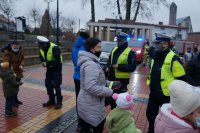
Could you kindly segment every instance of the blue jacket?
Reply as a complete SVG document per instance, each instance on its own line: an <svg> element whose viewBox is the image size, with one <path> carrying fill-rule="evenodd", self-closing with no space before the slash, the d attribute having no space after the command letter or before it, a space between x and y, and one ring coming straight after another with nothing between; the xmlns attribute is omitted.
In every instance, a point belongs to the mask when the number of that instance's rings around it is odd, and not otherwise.
<svg viewBox="0 0 200 133"><path fill-rule="evenodd" d="M74 73L73 78L77 80L80 80L80 66L77 65L78 55L79 51L81 51L85 50L83 44L84 44L86 40L80 36L79 35L74 43L72 51L72 59L74 67Z"/></svg>

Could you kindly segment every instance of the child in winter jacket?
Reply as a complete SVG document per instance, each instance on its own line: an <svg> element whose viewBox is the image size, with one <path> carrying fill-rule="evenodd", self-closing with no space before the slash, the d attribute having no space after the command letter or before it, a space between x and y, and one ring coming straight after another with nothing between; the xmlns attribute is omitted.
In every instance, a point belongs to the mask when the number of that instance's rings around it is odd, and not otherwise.
<svg viewBox="0 0 200 133"><path fill-rule="evenodd" d="M163 104L159 113L155 121L155 133L199 133L200 125L200 88L192 86L185 82L180 80L174 80L173 82L169 84L168 88L170 92L170 104Z"/></svg>
<svg viewBox="0 0 200 133"><path fill-rule="evenodd" d="M9 68L9 63L7 62L5 62L0 64L0 77L2 80L3 92L6 100L5 105L5 116L8 117L12 117L17 115L16 113L12 111L12 107L14 104L14 100L15 102L14 96L16 95L18 86L19 86L23 83L22 82L18 82L17 83L16 78L13 73Z"/></svg>
<svg viewBox="0 0 200 133"><path fill-rule="evenodd" d="M116 100L117 107L110 112L106 119L106 124L108 128L109 132L110 133L141 133L141 130L137 129L135 125L135 121L133 117L132 110L131 112L133 105L133 96L126 92L127 93L122 93L118 94L114 93L112 97L113 97L114 100Z"/></svg>

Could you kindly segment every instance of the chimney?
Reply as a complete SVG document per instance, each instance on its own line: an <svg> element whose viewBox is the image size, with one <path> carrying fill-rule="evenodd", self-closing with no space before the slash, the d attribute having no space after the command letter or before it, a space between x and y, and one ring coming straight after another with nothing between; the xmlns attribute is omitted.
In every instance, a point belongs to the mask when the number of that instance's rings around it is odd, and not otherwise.
<svg viewBox="0 0 200 133"><path fill-rule="evenodd" d="M176 21L177 11L177 6L173 1L171 5L170 6L169 22L169 25L176 25Z"/></svg>
<svg viewBox="0 0 200 133"><path fill-rule="evenodd" d="M163 25L163 22L160 22L157 24L162 25Z"/></svg>

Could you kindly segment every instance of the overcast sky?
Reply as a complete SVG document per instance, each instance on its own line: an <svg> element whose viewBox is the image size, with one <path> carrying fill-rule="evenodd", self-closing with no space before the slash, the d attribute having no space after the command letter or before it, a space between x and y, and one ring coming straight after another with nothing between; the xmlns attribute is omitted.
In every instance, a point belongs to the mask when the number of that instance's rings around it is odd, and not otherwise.
<svg viewBox="0 0 200 133"><path fill-rule="evenodd" d="M88 3L83 10L81 7L81 0L59 0L59 7L62 14L62 15L67 17L74 18L78 21L80 19L81 24L81 28L86 26L86 22L91 19L90 3ZM178 7L177 12L177 18L185 17L187 16L191 16L192 23L193 27L193 31L198 32L196 31L200 31L200 18L199 13L200 15L200 10L199 6L200 4L200 0L169 0L176 3ZM153 20L149 20L143 19L139 17L137 20L139 22L144 22L157 24L160 21L164 22L164 24L168 24L169 20L169 9L161 6L160 10L153 12ZM16 5L16 9L15 16L30 16L30 11L34 6L34 0L20 0ZM95 0L96 20L108 18L114 18L116 17L112 15L114 11L115 15L117 13L117 9L113 10L114 9L107 10L97 1L99 0ZM44 14L44 10L47 8L47 4L42 0L35 0L35 4L36 8L40 9L41 14ZM50 3L50 10L56 10L56 0L52 0L54 1ZM125 12L123 9L123 19L125 16Z"/></svg>

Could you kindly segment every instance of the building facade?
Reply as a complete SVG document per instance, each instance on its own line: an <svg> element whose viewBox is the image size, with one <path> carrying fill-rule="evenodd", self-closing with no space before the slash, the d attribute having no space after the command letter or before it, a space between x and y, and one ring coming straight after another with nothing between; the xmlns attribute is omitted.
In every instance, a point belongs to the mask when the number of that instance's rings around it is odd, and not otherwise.
<svg viewBox="0 0 200 133"><path fill-rule="evenodd" d="M3 31L7 30L8 31L16 31L16 23L15 25L14 21L10 20L9 22L8 20L5 16L1 15L0 16L0 30Z"/></svg>
<svg viewBox="0 0 200 133"><path fill-rule="evenodd" d="M187 28L181 26L171 25L165 25L161 22L158 23L160 24L156 24L142 23L136 22L129 20L122 20L110 19L106 19L104 20L100 20L97 22L88 22L88 26L90 31L90 36L95 36L104 41L113 41L115 36L116 31L122 31L133 36L134 39L142 38L143 39L147 39L150 41L154 40L155 38L155 33L157 32L161 33L165 33L170 36L175 40L186 40L188 31Z"/></svg>

